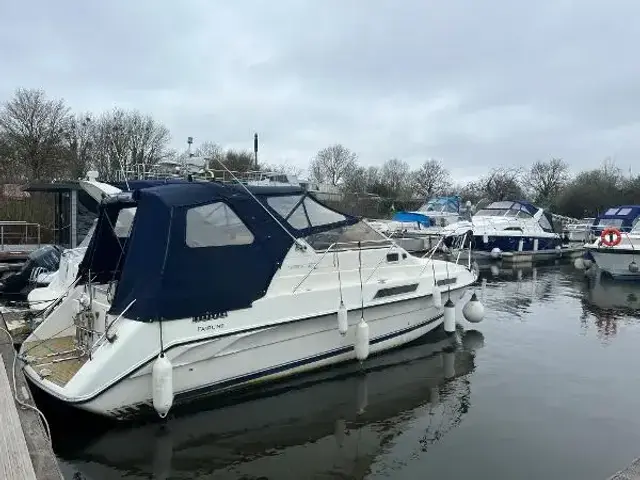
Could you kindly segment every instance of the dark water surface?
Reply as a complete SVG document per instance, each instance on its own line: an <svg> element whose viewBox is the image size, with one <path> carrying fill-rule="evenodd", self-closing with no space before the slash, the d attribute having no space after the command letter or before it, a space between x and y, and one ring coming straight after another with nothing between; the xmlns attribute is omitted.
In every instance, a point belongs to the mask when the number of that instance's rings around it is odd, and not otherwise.
<svg viewBox="0 0 640 480"><path fill-rule="evenodd" d="M640 284L616 283L603 279L589 282L570 265L483 270L485 287L478 287L487 311L486 320L451 340L438 333L408 347L367 360L368 372L364 373L355 364L304 377L265 396L233 405L201 405L198 411L171 419L164 429L157 424L117 428L94 425L93 416L52 416L56 450L67 478L98 480L158 478L185 479L423 479L521 479L604 480L640 455L640 297Z"/></svg>

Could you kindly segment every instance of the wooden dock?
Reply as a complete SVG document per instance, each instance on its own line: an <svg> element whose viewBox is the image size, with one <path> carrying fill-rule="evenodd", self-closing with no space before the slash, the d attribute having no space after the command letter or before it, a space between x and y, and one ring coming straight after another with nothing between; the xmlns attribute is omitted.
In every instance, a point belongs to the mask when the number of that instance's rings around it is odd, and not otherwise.
<svg viewBox="0 0 640 480"><path fill-rule="evenodd" d="M14 398L13 381L13 363L15 352L14 346L6 334L0 330L0 420L2 424L0 431L0 480L62 480L63 478L51 445L40 416L33 409L20 407ZM28 405L35 406L29 387L21 370L16 367L15 378L15 387L21 400ZM0 327L8 329L4 319L0 316Z"/></svg>

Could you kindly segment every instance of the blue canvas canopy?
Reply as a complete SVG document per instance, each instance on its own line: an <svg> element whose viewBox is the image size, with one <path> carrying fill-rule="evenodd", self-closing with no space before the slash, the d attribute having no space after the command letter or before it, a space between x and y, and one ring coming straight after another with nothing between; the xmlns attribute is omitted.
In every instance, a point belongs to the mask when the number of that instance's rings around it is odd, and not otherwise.
<svg viewBox="0 0 640 480"><path fill-rule="evenodd" d="M594 221L591 228L593 234L600 235L603 230L608 227L615 227L622 231L630 231L635 223L636 219L640 216L640 205L621 205L608 208L605 212L597 217Z"/></svg>
<svg viewBox="0 0 640 480"><path fill-rule="evenodd" d="M458 213L460 208L460 198L457 196L445 196L443 197L436 197L431 199L416 211L399 211L392 216L392 220L402 222L415 222L425 227L429 227L435 225L435 220L432 213Z"/></svg>
<svg viewBox="0 0 640 480"><path fill-rule="evenodd" d="M248 187L260 204L242 187L211 182L181 182L172 184L142 189L103 201L96 230L79 270L83 283L89 278L98 283L118 281L109 313L119 315L128 305L127 317L140 320L173 319L213 314L250 307L253 301L262 297L295 239L359 223L357 218L337 212L322 204L298 187ZM135 218L128 237L117 237L115 225L120 211L136 206ZM284 228L272 218L277 218Z"/></svg>

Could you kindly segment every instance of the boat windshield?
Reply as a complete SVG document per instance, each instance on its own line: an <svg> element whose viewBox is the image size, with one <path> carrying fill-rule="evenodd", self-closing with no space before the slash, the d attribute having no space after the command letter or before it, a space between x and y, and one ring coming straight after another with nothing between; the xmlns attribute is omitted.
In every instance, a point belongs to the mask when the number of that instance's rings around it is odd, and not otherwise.
<svg viewBox="0 0 640 480"><path fill-rule="evenodd" d="M444 198L438 199L432 199L423 205L418 209L418 212L427 212L450 213L458 213L455 203L448 199Z"/></svg>
<svg viewBox="0 0 640 480"><path fill-rule="evenodd" d="M640 216L637 220L636 218L634 225L633 225L631 230L630 233L639 234L640 234Z"/></svg>
<svg viewBox="0 0 640 480"><path fill-rule="evenodd" d="M267 204L288 222L290 226L297 230L302 230L307 228L333 224L344 221L346 217L338 212L326 207L310 196L297 194L295 195L273 196L267 198ZM361 242L361 246L367 248L388 247L392 242L363 221L354 224L335 228L322 232L310 235L304 238L316 251L326 250L333 244L345 244L343 245L336 245L332 248L347 249L357 247L357 242Z"/></svg>
<svg viewBox="0 0 640 480"><path fill-rule="evenodd" d="M475 213L475 216L487 216L508 217L529 218L533 217L527 212L518 208L500 209L496 209L492 208L490 209L482 209Z"/></svg>
<svg viewBox="0 0 640 480"><path fill-rule="evenodd" d="M624 219L620 218L600 218L598 221L597 226L600 227L608 227L621 228L623 225Z"/></svg>
<svg viewBox="0 0 640 480"><path fill-rule="evenodd" d="M336 228L328 231L310 235L304 238L307 243L316 251L323 251L328 249L331 245L336 244L331 250L344 250L357 248L357 242L361 242L361 248L388 248L393 242L364 222L361 221L355 224Z"/></svg>

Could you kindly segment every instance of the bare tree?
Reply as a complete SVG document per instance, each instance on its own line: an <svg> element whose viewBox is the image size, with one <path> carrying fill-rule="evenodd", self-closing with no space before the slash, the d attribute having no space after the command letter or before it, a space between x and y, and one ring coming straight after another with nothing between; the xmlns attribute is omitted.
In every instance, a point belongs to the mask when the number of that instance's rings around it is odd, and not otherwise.
<svg viewBox="0 0 640 480"><path fill-rule="evenodd" d="M319 151L311 162L310 167L310 174L313 180L320 183L329 183L336 186L343 181L348 172L354 169L357 165L357 156L356 154L340 144L335 144Z"/></svg>
<svg viewBox="0 0 640 480"><path fill-rule="evenodd" d="M66 166L70 177L75 179L83 177L91 166L94 135L94 126L90 113L85 113L69 118L63 137L66 149Z"/></svg>
<svg viewBox="0 0 640 480"><path fill-rule="evenodd" d="M200 157L211 158L215 158L222 159L224 155L223 149L216 142L206 141L201 144L197 148L194 153L194 156ZM213 165L211 168L215 168Z"/></svg>
<svg viewBox="0 0 640 480"><path fill-rule="evenodd" d="M367 175L367 169L363 167L357 166L344 174L342 188L345 193L362 193L366 192L369 185Z"/></svg>
<svg viewBox="0 0 640 480"><path fill-rule="evenodd" d="M425 198L432 198L434 195L443 194L446 190L451 188L451 179L448 171L439 160L431 159L424 162L420 168L413 175L413 187L415 191Z"/></svg>
<svg viewBox="0 0 640 480"><path fill-rule="evenodd" d="M126 111L118 108L102 115L95 124L93 142L95 149L96 165L100 174L106 177L112 176L114 172L122 168L126 171L136 166L151 166L168 155L168 146L170 139L170 132L165 126L157 122L150 116L144 115L137 111Z"/></svg>
<svg viewBox="0 0 640 480"><path fill-rule="evenodd" d="M410 168L407 162L394 158L384 162L381 171L381 182L387 186L390 196L395 198L406 192L406 188L409 184Z"/></svg>
<svg viewBox="0 0 640 480"><path fill-rule="evenodd" d="M294 165L287 161L277 164L263 164L261 169L268 171L293 176L300 177L302 173L302 168L296 165Z"/></svg>
<svg viewBox="0 0 640 480"><path fill-rule="evenodd" d="M556 199L562 188L567 185L570 179L568 169L568 164L559 158L553 158L548 161L537 161L531 168L524 179L525 184L532 190L533 196L536 203L547 206Z"/></svg>
<svg viewBox="0 0 640 480"><path fill-rule="evenodd" d="M20 176L32 179L40 179L50 177L59 166L63 136L69 117L69 110L63 99L54 100L48 99L42 90L21 89L17 90L13 98L4 104L0 114L0 129L3 133L5 148L13 160L13 170L16 176Z"/></svg>
<svg viewBox="0 0 640 480"><path fill-rule="evenodd" d="M492 201L509 200L521 199L524 195L521 183L522 171L517 168L500 167L492 170L489 174L481 180L481 187L485 196Z"/></svg>

